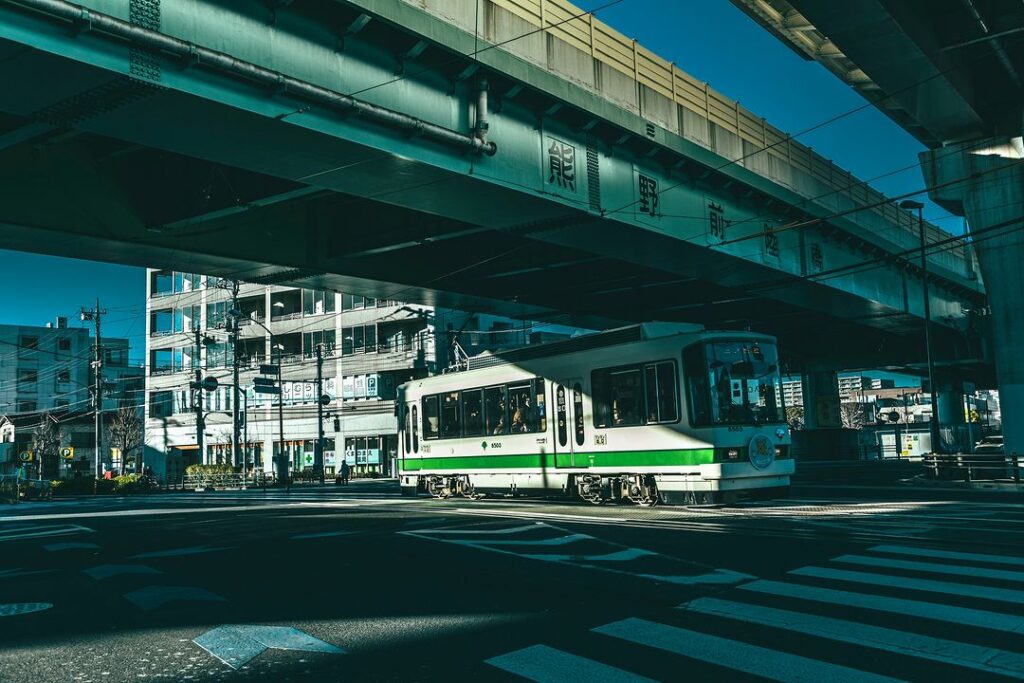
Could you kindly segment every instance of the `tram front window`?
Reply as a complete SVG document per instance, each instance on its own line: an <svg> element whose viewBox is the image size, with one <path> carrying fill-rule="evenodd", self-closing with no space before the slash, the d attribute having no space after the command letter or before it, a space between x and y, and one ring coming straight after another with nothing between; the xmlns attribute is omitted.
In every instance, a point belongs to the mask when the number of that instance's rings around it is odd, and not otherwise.
<svg viewBox="0 0 1024 683"><path fill-rule="evenodd" d="M720 341L694 345L683 352L690 402L692 423L696 426L765 424L785 422L785 417L781 399L781 384L776 346L772 343L749 341Z"/></svg>

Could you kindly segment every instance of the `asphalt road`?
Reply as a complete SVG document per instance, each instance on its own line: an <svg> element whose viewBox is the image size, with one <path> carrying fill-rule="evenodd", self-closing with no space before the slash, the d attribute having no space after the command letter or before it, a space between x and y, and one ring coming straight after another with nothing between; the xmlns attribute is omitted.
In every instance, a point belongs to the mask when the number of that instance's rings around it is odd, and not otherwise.
<svg viewBox="0 0 1024 683"><path fill-rule="evenodd" d="M727 507L647 509L532 501L401 498L391 481L339 487L94 499L0 507L0 681L413 681L502 680L577 681L786 680L790 681L1001 680L1024 678L1024 504L934 493L898 496L889 488L797 489L788 501Z"/></svg>

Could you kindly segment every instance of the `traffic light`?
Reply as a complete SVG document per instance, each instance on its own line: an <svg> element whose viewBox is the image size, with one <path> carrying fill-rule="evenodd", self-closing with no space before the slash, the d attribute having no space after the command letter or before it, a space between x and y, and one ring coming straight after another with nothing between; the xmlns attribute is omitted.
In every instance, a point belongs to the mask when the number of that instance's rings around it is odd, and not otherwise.
<svg viewBox="0 0 1024 683"><path fill-rule="evenodd" d="M337 416L333 418L333 423L334 431L336 432L340 432L340 420Z"/></svg>

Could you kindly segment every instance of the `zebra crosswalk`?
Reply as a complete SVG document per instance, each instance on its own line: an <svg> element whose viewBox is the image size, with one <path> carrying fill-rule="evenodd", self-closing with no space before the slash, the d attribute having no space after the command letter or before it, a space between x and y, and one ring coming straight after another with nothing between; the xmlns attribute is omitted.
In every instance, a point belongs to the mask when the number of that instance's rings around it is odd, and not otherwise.
<svg viewBox="0 0 1024 683"><path fill-rule="evenodd" d="M1024 557L887 544L792 570L782 577L752 580L712 596L697 597L663 613L626 618L601 625L584 634L566 634L566 641L540 643L487 659L486 663L519 679L564 683L603 680L737 680L752 677L781 681L798 681L991 680L1024 680L1024 573L1007 569L1024 565Z"/></svg>

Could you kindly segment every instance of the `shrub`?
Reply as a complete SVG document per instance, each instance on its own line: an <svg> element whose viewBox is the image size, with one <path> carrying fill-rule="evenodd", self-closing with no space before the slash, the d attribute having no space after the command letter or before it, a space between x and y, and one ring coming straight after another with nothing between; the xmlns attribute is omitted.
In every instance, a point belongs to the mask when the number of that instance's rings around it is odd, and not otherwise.
<svg viewBox="0 0 1024 683"><path fill-rule="evenodd" d="M94 493L94 486L96 494L108 494L114 491L116 484L114 480L99 479L95 479L91 477L80 477L69 479L51 481L51 487L52 495L58 496L79 495L90 495Z"/></svg>
<svg viewBox="0 0 1024 683"><path fill-rule="evenodd" d="M113 479L114 485L114 492L120 494L130 494L144 492L145 486L140 475L136 474L127 474L118 476Z"/></svg>
<svg viewBox="0 0 1024 683"><path fill-rule="evenodd" d="M235 466L224 464L193 464L186 467L186 474L192 475L209 474L231 474L236 472Z"/></svg>

